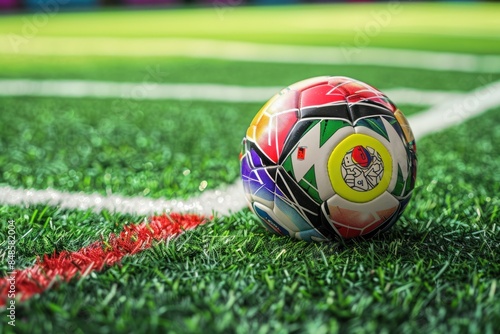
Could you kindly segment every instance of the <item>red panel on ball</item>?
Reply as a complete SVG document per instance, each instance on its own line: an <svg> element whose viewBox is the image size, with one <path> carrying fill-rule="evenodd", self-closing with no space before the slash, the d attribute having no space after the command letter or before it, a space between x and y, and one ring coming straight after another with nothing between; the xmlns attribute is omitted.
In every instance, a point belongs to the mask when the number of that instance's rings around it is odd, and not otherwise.
<svg viewBox="0 0 500 334"><path fill-rule="evenodd" d="M331 103L336 102L345 102L345 97L342 93L338 91L334 91L334 87L327 84L311 87L302 92L300 104L301 108L312 106L322 105Z"/></svg>

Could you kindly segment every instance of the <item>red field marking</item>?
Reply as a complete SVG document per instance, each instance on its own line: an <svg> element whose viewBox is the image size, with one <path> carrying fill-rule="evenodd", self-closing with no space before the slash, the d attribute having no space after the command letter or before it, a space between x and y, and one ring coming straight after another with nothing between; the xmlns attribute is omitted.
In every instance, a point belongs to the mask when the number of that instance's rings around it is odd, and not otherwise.
<svg viewBox="0 0 500 334"><path fill-rule="evenodd" d="M0 308L6 305L11 285L15 286L15 295L17 300L23 301L43 292L60 282L68 282L76 277L83 277L94 271L98 271L120 262L125 256L134 254L151 247L154 241L165 240L177 236L186 230L193 229L207 220L202 216L191 214L181 214L173 213L168 215L156 216L151 217L148 222L128 225L117 235L111 234L107 241L101 240L93 243L74 252L64 251L50 255L44 255L43 258L38 257L35 264L29 268L16 270L10 275L0 279Z"/></svg>

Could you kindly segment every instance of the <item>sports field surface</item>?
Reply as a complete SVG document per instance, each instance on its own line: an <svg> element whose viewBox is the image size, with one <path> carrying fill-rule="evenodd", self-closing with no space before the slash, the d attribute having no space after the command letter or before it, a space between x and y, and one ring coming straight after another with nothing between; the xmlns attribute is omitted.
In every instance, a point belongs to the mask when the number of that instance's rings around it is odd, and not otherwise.
<svg viewBox="0 0 500 334"><path fill-rule="evenodd" d="M434 4L322 5L275 7L244 7L235 2L217 2L204 8L69 13L54 9L0 18L0 333L497 333L500 325L500 11L497 4ZM390 231L371 239L309 243L269 234L246 206L239 177L240 142L255 113L274 93L296 81L320 75L338 75L356 78L383 90L407 116L417 138L418 176L413 198L401 219Z"/></svg>

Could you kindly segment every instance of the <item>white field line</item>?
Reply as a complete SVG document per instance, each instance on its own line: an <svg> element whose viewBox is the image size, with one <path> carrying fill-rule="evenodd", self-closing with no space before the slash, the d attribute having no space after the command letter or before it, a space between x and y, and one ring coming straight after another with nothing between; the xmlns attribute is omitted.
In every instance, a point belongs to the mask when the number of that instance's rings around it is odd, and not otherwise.
<svg viewBox="0 0 500 334"><path fill-rule="evenodd" d="M467 119L472 118L494 107L500 105L500 80L499 81L483 86L463 95L457 99L444 100L424 112L421 112L410 117L409 121L416 139L431 133L436 132L461 123Z"/></svg>
<svg viewBox="0 0 500 334"><path fill-rule="evenodd" d="M37 96L85 98L89 97L100 98L111 98L141 100L155 100L162 99L185 100L222 101L233 102L264 102L284 87L251 87L215 84L179 84L141 83L94 81L66 80L40 80L18 79L14 80L0 79L0 96Z"/></svg>
<svg viewBox="0 0 500 334"><path fill-rule="evenodd" d="M143 99L152 100L162 99L185 100L223 101L230 102L264 102L285 87L252 87L216 84L176 84L112 82L102 81L61 80L0 79L0 96L38 96L61 97L81 97L110 98L139 100ZM459 98L464 93L456 92L420 90L408 88L395 88L382 90L397 104L432 105L448 100Z"/></svg>
<svg viewBox="0 0 500 334"><path fill-rule="evenodd" d="M69 209L93 210L99 212L104 209L111 212L147 215L164 212L191 212L204 215L210 215L215 212L221 215L225 215L242 209L247 206L243 193L241 182L238 181L228 187L215 190L208 190L199 195L186 200L180 200L150 199L142 197L128 197L117 195L104 196L97 194L72 193L51 189L42 190L24 189L16 189L6 186L0 188L0 203L7 205L24 205L47 204ZM476 116L487 110L500 105L500 81L499 81L465 94L453 101L440 103L422 113L408 118L417 139L427 134L442 130Z"/></svg>
<svg viewBox="0 0 500 334"><path fill-rule="evenodd" d="M422 69L440 71L449 71L491 73L500 73L500 57L495 55L480 55L396 49L352 47L304 46L261 44L256 43L197 39L169 38L123 38L101 37L45 37L39 36L33 39L28 43L16 43L10 35L0 35L0 54L19 55L98 56L143 57L154 57L177 56L204 59L220 59L234 61L304 64L339 65L370 65Z"/></svg>
<svg viewBox="0 0 500 334"><path fill-rule="evenodd" d="M28 189L17 189L10 187L0 187L0 203L4 205L26 205L45 204L66 209L92 210L97 213L105 210L118 213L142 215L149 215L166 212L188 212L208 216L216 213L223 215L238 211L246 206L241 181L221 189L204 191L201 195L185 200L175 199L171 200L159 199L153 199L142 197L129 197L118 195L107 195L65 192L53 189L38 190Z"/></svg>

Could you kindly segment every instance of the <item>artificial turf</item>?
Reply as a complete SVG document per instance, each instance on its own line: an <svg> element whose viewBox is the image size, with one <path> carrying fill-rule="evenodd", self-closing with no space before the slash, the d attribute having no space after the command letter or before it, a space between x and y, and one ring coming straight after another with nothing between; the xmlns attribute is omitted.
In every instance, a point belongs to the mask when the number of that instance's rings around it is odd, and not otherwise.
<svg viewBox="0 0 500 334"><path fill-rule="evenodd" d="M200 182L206 181L211 189L226 183L232 183L239 174L239 159L240 143L245 131L245 123L249 123L259 106L257 105L186 101L132 101L128 104L119 99L113 100L42 98L2 98L0 118L4 124L11 124L2 132L0 145L6 149L1 158L1 182L15 187L40 188L53 187L64 190L123 194L173 198L179 198L199 193Z"/></svg>
<svg viewBox="0 0 500 334"><path fill-rule="evenodd" d="M500 325L500 269L499 180L500 150L500 109L496 108L476 118L418 141L419 167L414 196L400 221L387 233L369 240L310 244L268 234L247 208L227 216L217 216L206 224L135 255L124 258L121 264L57 286L16 306L16 328L10 327L2 312L0 332L59 333L205 333L209 332L262 333L494 333ZM0 102L0 184L15 187L108 193L152 197L188 197L199 193L200 181L208 181L208 189L237 180L240 139L260 104L195 101L127 101L112 99L37 97L1 97ZM431 90L468 91L500 79L497 75L404 69L387 67L296 65L153 57L53 57L0 54L1 78L59 79L183 83L217 83L250 86L284 86L306 77L329 74L353 76L381 88L406 87ZM352 41L354 29L334 33L315 33L322 20L308 21L305 35L276 30L266 36L249 30L248 34L238 35L251 13L262 11L262 18L275 16L280 7L267 9L228 7L221 21L215 8L195 11L56 14L37 35L98 36L178 36L321 45ZM109 212L95 213L42 205L0 206L0 221L16 221L16 267L25 268L33 264L37 256L65 250L74 251L122 230L126 224L143 222L146 217ZM497 53L497 24L495 20L498 6L437 6L433 16L446 12L448 16L441 21L432 20L429 29L418 23L419 16L429 18L428 5L416 4L401 15L369 45L484 53ZM24 22L21 16L2 17L0 32L16 34ZM165 28L178 22L218 22L214 25L181 32ZM0 258L5 258L7 224L0 224ZM384 7L360 6L359 20ZM400 105L409 115L425 109L421 106ZM304 15L319 15L323 6L311 6ZM166 75L153 79L146 77L152 67ZM4 260L0 264L2 278L9 270ZM144 25L130 25L131 15L142 21ZM453 31L459 14L465 25ZM290 8L283 15L295 15L298 9ZM158 25L168 17L173 19L162 28ZM350 7L339 6L335 16ZM413 28L420 31L408 39ZM468 30L466 38L455 36Z"/></svg>
<svg viewBox="0 0 500 334"><path fill-rule="evenodd" d="M113 57L91 56L84 57L74 56L70 57L56 56L0 55L0 63L4 65L0 74L0 78L11 79L22 78L40 80L46 79L73 80L91 80L121 82L133 82L141 84L153 85L163 83L212 83L243 86L286 87L292 83L311 77L328 75L353 77L382 89L406 87L425 90L468 91L495 81L500 80L500 73L464 73L456 71L438 72L432 70L395 68L390 66L352 65L348 64L336 65L256 63L242 61L204 60L173 57Z"/></svg>
<svg viewBox="0 0 500 334"><path fill-rule="evenodd" d="M467 332L494 333L500 321L497 284L500 271L500 231L498 220L500 202L497 196L500 181L497 174L483 171L494 170L499 163L500 131L490 123L500 121L497 109L454 128L426 137L419 142L419 178L414 197L401 221L386 234L366 241L339 242L310 244L268 234L247 210L216 219L167 243L163 242L135 256L125 258L122 264L48 291L20 305L17 312L24 315L16 324L17 328L37 332L70 330L95 333L156 331L162 329L172 332L316 332L327 333L362 332ZM19 235L29 232L40 237L22 240L25 249L70 249L84 244L97 234L110 231L132 217L72 212L40 207L30 208L2 207L1 215L17 220ZM34 254L20 254L28 261ZM473 151L470 146L471 139L475 143ZM50 226L45 222L51 216Z"/></svg>

